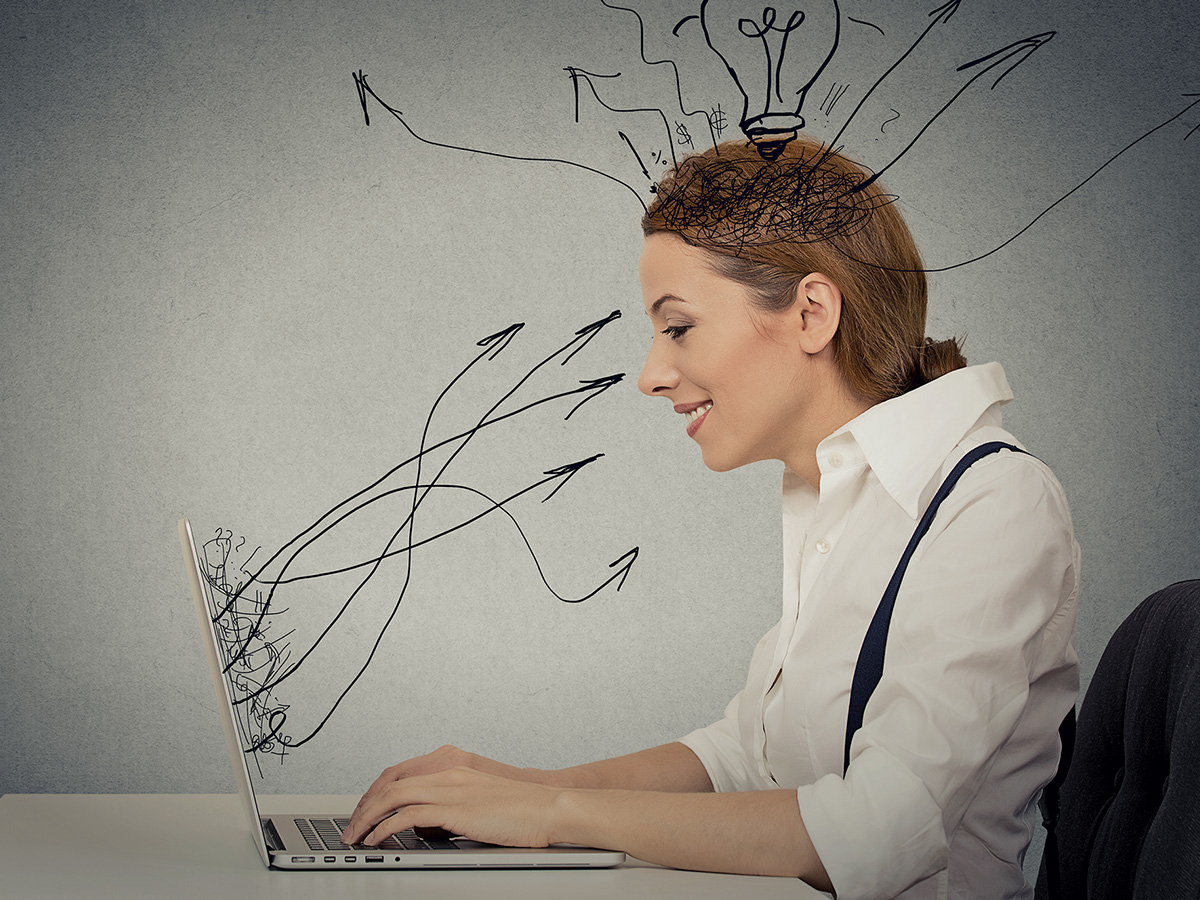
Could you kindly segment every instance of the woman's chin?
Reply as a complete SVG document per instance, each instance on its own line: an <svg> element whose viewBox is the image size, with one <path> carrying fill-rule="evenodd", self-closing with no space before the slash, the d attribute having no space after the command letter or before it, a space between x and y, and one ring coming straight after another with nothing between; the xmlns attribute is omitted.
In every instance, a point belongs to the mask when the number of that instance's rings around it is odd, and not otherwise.
<svg viewBox="0 0 1200 900"><path fill-rule="evenodd" d="M705 466L714 472L726 472L740 467L745 464L745 460L739 460L702 449L702 458Z"/></svg>

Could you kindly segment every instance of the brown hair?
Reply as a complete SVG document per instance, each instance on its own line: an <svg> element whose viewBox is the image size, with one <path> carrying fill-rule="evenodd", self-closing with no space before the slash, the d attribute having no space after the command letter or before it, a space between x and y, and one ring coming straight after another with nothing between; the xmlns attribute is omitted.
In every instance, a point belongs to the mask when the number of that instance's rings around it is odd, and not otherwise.
<svg viewBox="0 0 1200 900"><path fill-rule="evenodd" d="M928 290L921 257L892 196L858 164L804 136L791 142L777 159L765 161L752 143L726 143L686 158L662 179L642 223L644 234L671 232L691 245L708 251L715 271L747 287L757 306L764 311L782 311L792 305L798 283L807 275L818 271L833 280L842 292L841 319L832 344L837 364L852 389L871 404L894 397L966 364L957 338L936 342L924 336Z"/></svg>

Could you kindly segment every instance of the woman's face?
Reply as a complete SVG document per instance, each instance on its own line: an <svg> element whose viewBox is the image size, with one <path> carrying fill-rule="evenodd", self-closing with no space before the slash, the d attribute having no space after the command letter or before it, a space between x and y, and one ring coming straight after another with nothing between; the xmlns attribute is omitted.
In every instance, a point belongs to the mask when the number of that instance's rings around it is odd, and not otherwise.
<svg viewBox="0 0 1200 900"><path fill-rule="evenodd" d="M812 364L790 330L797 317L786 313L766 313L753 308L745 287L716 273L706 261L706 252L690 246L674 235L659 232L646 238L639 269L646 311L655 327L652 344L638 384L645 394L669 398L688 433L700 446L705 464L714 471L726 471L761 459L790 459L803 444L808 381L813 377Z"/></svg>

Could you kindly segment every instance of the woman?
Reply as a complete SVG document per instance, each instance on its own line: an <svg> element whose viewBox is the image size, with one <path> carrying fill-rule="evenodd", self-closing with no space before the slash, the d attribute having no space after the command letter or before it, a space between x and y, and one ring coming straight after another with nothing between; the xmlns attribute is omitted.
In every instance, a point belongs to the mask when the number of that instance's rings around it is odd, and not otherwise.
<svg viewBox="0 0 1200 900"><path fill-rule="evenodd" d="M674 743L619 758L558 771L517 769L449 747L385 770L360 801L344 837L373 843L403 827L436 825L483 841L528 846L572 842L616 849L666 865L707 870L797 876L840 897L1028 897L1020 863L1034 828L1036 797L1057 766L1057 725L1074 702L1079 677L1072 639L1080 562L1063 490L1043 463L1013 447L975 461L945 498L901 573L896 568L934 494L966 453L988 442L1016 443L1000 426L1000 406L1012 397L998 364L966 368L957 343L924 338L926 284L918 251L890 197L853 162L800 138L775 161L764 161L752 146L725 145L684 160L663 182L643 222L646 239L639 274L655 335L638 387L671 402L709 467L720 472L765 458L784 461L783 617L755 648L745 688L730 703L723 719ZM891 580L898 578L882 676L861 713L861 728L848 723L851 687L864 637Z"/></svg>

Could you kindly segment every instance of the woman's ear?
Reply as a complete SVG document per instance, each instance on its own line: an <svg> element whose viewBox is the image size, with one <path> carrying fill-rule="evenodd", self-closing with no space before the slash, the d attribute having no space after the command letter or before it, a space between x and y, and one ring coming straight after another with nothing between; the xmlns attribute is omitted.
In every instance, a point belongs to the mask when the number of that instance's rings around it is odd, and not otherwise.
<svg viewBox="0 0 1200 900"><path fill-rule="evenodd" d="M802 350L811 355L816 355L830 345L840 323L842 297L840 289L830 278L820 273L811 273L797 285L795 302L791 311L795 313L796 334Z"/></svg>

